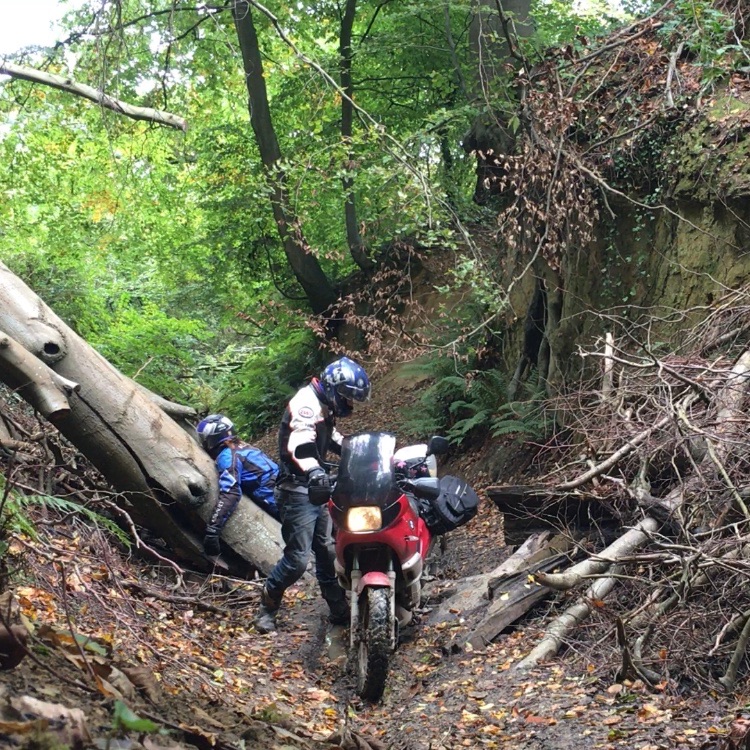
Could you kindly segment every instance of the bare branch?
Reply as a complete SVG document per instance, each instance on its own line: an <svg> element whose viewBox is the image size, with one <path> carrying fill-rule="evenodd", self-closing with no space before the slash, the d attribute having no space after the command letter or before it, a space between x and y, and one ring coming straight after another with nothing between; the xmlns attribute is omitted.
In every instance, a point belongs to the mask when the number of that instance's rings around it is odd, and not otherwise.
<svg viewBox="0 0 750 750"><path fill-rule="evenodd" d="M187 131L187 124L185 120L177 115L152 108L133 105L112 97L102 91L88 85L75 82L72 78L41 71L30 67L4 61L0 63L0 74L5 74L13 78L43 85L90 100L104 108L126 116L134 120L149 121L183 131Z"/></svg>

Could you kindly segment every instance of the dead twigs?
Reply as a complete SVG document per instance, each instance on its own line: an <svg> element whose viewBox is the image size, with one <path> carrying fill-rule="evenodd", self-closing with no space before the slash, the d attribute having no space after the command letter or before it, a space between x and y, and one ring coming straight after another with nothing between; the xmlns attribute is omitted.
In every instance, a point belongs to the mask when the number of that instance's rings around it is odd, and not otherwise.
<svg viewBox="0 0 750 750"><path fill-rule="evenodd" d="M569 503L586 485L588 502L597 495L620 516L627 530L573 566L553 572L538 570L534 580L550 591L583 589L577 601L563 610L547 627L539 643L518 665L522 670L554 655L563 644L575 641L578 626L588 617L617 632L617 644L610 642L608 658L619 660L618 678L640 679L649 686L671 679L683 669L694 678L732 691L743 671L750 633L750 588L748 488L750 421L746 416L750 399L750 348L734 349L731 365L725 353L712 362L703 358L707 340L715 343L718 318L732 316L732 342L737 345L746 321L736 312L739 299L744 305L744 316L750 320L750 288L740 295L732 291L700 325L685 332L693 347L683 346L684 355L657 356L647 347L647 357L634 356L621 342L637 345L637 336L605 341L603 389L593 389L585 406L570 404L576 416L574 428L592 451L577 460L591 467L573 478L548 483L550 500L566 492ZM595 454L597 445L610 450L604 458ZM620 588L616 603L610 604L611 592ZM567 460L565 470L569 475L572 464ZM633 635L625 638L625 625Z"/></svg>

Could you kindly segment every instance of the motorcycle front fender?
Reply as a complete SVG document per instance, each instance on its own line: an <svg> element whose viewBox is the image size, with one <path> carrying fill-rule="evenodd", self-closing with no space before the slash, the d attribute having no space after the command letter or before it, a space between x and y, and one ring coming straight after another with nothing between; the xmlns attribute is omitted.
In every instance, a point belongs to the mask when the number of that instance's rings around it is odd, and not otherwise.
<svg viewBox="0 0 750 750"><path fill-rule="evenodd" d="M358 597L367 587L382 588L392 587L394 582L392 577L388 573L377 571L366 572L357 582L354 592Z"/></svg>

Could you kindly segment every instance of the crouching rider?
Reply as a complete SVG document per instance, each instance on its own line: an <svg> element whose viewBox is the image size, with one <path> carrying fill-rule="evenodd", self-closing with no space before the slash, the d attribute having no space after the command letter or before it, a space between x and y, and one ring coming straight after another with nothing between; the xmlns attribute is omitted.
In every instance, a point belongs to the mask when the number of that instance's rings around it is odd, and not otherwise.
<svg viewBox="0 0 750 750"><path fill-rule="evenodd" d="M255 621L256 629L263 634L276 629L276 616L285 590L301 578L307 567L311 551L315 557L316 575L322 595L330 609L330 624L347 624L349 617L349 607L343 590L338 584L335 573L331 518L325 505L330 496L330 477L322 464L329 450L340 455L343 437L336 427L336 417L347 417L353 411L353 401L366 401L370 394L370 383L364 369L350 358L343 357L328 365L320 375L298 391L288 404L279 430L280 472L275 491L275 496L282 522L282 535L285 545L283 556L268 576L262 595L261 606Z"/></svg>
<svg viewBox="0 0 750 750"><path fill-rule="evenodd" d="M236 508L242 495L246 494L257 505L277 520L279 515L274 495L274 487L279 471L277 464L258 448L239 439L234 433L234 423L221 413L208 416L198 424L196 430L202 446L214 460L219 474L219 499L208 522L203 543L205 553L209 556L218 556L220 552L220 540L221 531Z"/></svg>

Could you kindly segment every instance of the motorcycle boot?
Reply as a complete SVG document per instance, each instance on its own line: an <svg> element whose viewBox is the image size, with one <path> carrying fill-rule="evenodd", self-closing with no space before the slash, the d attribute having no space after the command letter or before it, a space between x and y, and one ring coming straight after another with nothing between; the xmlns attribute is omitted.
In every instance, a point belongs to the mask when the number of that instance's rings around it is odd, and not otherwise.
<svg viewBox="0 0 750 750"><path fill-rule="evenodd" d="M268 591L264 585L261 595L261 603L255 618L254 623L256 631L262 634L270 633L276 631L276 616L281 603L281 599L274 598Z"/></svg>
<svg viewBox="0 0 750 750"><path fill-rule="evenodd" d="M344 590L336 583L321 586L321 592L330 609L328 620L331 625L348 626L350 621L350 608Z"/></svg>

